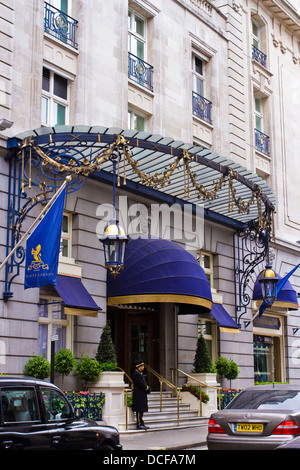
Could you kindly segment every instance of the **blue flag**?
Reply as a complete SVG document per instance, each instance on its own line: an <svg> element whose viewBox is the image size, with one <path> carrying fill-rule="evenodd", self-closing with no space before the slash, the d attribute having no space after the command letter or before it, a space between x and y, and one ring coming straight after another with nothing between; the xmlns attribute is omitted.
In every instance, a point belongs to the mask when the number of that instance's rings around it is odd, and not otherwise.
<svg viewBox="0 0 300 470"><path fill-rule="evenodd" d="M24 286L25 289L35 287L39 287L49 285L55 286L57 282L58 258L59 258L62 223L65 195L65 187L28 239L26 245L25 279Z"/></svg>
<svg viewBox="0 0 300 470"><path fill-rule="evenodd" d="M293 268L286 276L278 281L277 286L277 298L278 296L278 295L288 280L289 278L296 270L300 265L299 263L298 265ZM259 318L261 317L266 309L271 307L272 305L265 301L263 301L259 309Z"/></svg>

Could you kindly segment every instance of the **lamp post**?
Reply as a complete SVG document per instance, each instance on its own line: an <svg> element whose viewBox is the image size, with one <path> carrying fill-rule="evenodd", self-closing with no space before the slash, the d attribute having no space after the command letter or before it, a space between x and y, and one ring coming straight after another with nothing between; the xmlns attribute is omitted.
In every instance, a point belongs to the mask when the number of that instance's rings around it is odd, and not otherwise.
<svg viewBox="0 0 300 470"><path fill-rule="evenodd" d="M116 165L116 161L119 157L119 154L112 154L113 166L113 217L105 227L102 237L100 239L103 245L104 249L105 265L106 269L108 269L112 276L116 276L124 266L125 247L128 240L125 233L124 229L119 225L119 221L116 219L115 212L115 187Z"/></svg>

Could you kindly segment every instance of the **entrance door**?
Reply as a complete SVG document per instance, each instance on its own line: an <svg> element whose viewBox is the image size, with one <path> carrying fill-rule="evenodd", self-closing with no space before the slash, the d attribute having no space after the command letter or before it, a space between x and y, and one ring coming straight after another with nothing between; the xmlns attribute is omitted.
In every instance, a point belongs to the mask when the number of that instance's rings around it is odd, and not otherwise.
<svg viewBox="0 0 300 470"><path fill-rule="evenodd" d="M128 338L127 343L129 347L127 357L127 367L130 368L134 366L135 361L140 359L147 364L151 365L153 361L152 359L153 353L152 345L153 341L153 326L149 319L148 315L130 315L129 313L128 317L127 328L128 328L127 333Z"/></svg>
<svg viewBox="0 0 300 470"><path fill-rule="evenodd" d="M159 321L158 312L152 311L139 312L131 310L109 310L111 322L114 326L114 341L119 365L125 372L131 376L134 368L134 364L136 360L140 359L155 370L159 372ZM152 390L157 388L157 384L152 375L148 374L147 380L148 384Z"/></svg>

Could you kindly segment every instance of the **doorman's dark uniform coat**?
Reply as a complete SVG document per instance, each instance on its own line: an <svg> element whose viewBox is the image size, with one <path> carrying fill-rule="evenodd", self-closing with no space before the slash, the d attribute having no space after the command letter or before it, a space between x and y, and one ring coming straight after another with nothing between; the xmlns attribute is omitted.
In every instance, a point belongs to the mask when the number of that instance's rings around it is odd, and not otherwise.
<svg viewBox="0 0 300 470"><path fill-rule="evenodd" d="M137 371L139 370L134 370L132 376L134 386L133 391L133 405L132 407L133 411L143 412L147 412L148 410L147 396L150 392L150 388L147 384L142 372Z"/></svg>

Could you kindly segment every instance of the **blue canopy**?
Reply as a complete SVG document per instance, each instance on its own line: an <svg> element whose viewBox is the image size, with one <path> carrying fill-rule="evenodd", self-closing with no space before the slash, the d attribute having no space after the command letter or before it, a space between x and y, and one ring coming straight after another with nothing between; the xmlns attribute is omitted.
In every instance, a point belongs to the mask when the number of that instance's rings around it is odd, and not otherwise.
<svg viewBox="0 0 300 470"><path fill-rule="evenodd" d="M80 278L73 277L61 275L57 275L57 285L54 287L62 299L66 314L80 315L89 316L97 316L99 310L101 310L97 305L83 284Z"/></svg>
<svg viewBox="0 0 300 470"><path fill-rule="evenodd" d="M112 305L136 303L147 303L168 302L180 304L190 304L199 306L198 313L211 311L212 299L210 286L203 270L195 258L177 243L157 238L137 238L129 241L125 251L124 269L114 278L108 274L108 305Z"/></svg>
<svg viewBox="0 0 300 470"><path fill-rule="evenodd" d="M217 322L221 330L235 332L239 332L239 327L236 323L225 309L222 304L214 303L212 305L211 313Z"/></svg>
<svg viewBox="0 0 300 470"><path fill-rule="evenodd" d="M276 300L273 305L276 307L288 308L290 310L298 310L298 305L297 294L288 280L286 282L279 293ZM261 286L259 281L262 273L260 273L255 283L253 291L253 300L260 302L264 301L263 300L262 291ZM275 273L279 280L283 278Z"/></svg>

